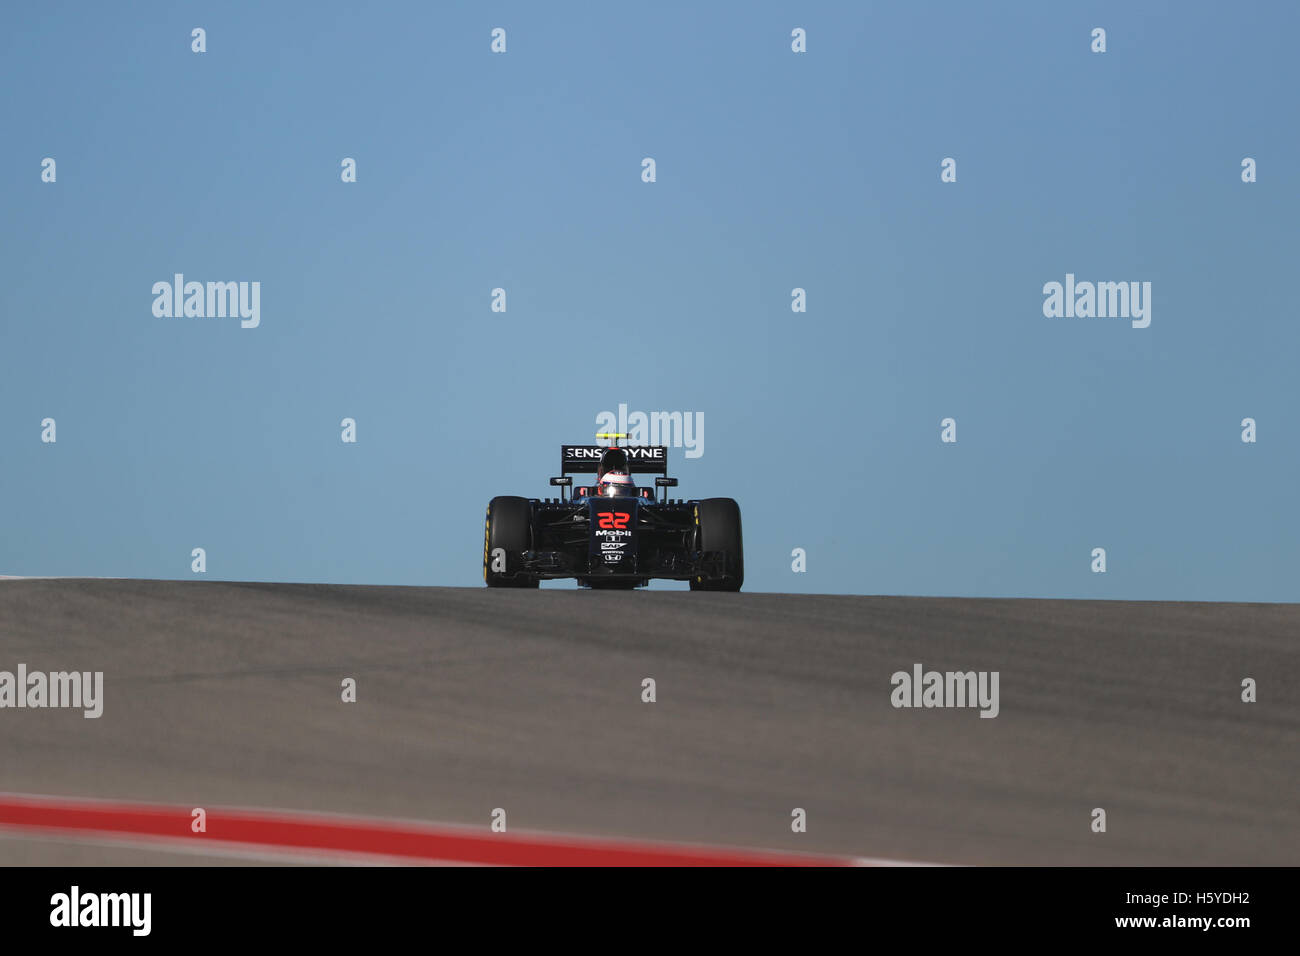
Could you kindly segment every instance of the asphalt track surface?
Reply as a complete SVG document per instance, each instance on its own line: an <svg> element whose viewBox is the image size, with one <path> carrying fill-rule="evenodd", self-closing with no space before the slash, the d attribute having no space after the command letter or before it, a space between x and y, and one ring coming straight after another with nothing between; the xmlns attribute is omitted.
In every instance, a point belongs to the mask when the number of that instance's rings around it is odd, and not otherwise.
<svg viewBox="0 0 1300 956"><path fill-rule="evenodd" d="M505 808L510 829L837 854L897 860L979 864L1300 865L1300 605L956 599L668 592L587 592L66 579L0 581L0 670L104 670L104 714L96 720L68 710L0 709L0 791L205 806L222 805L342 813L487 826L493 808ZM894 709L889 676L918 662L927 669L1000 671L1000 715L982 720L975 709ZM0 833L0 864L139 864L231 861L72 838ZM1244 676L1258 680L1258 703L1239 699ZM357 679L357 703L339 699L344 677ZM790 831L795 806L807 810L807 833ZM1107 810L1107 833L1090 830L1094 807ZM645 677L657 681L657 702L640 700Z"/></svg>

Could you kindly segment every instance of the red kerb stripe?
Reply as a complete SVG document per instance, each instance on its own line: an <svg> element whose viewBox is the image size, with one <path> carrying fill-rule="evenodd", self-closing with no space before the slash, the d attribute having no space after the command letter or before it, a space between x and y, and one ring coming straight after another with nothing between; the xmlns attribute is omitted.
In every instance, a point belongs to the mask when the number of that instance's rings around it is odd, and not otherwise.
<svg viewBox="0 0 1300 956"><path fill-rule="evenodd" d="M3 794L0 798L0 827L185 841L201 852L202 844L238 844L276 849L367 854L417 861L530 866L692 866L853 865L851 859L736 849L531 834L476 832L469 828L370 819L242 809L206 808L206 833L192 833L192 808Z"/></svg>

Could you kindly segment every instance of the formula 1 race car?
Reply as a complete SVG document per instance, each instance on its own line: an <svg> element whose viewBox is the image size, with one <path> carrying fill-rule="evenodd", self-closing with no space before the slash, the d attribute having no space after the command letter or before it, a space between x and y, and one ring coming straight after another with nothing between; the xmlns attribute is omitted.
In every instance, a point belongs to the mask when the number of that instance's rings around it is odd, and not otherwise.
<svg viewBox="0 0 1300 956"><path fill-rule="evenodd" d="M677 486L677 479L667 477L667 446L617 446L621 434L601 434L596 437L614 440L611 446L562 445L561 475L549 481L562 489L560 499L529 499L513 496L493 497L487 509L484 544L484 579L489 587L537 588L541 579L573 578L584 587L629 589L648 584L652 578L688 580L691 590L740 591L744 578L741 518L738 505L732 498L667 499L667 489ZM652 489L636 487L632 475L656 473L655 486L664 492L659 500ZM573 487L571 474L595 473L595 485Z"/></svg>

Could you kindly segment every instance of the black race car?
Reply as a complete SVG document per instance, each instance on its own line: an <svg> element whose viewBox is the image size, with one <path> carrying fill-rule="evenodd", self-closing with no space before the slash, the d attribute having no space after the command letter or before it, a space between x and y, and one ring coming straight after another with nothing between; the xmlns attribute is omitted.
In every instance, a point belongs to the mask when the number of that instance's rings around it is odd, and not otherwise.
<svg viewBox="0 0 1300 956"><path fill-rule="evenodd" d="M541 579L573 578L585 587L628 589L648 584L652 578L689 580L691 590L740 591L744 575L741 518L738 504L732 498L668 499L668 489L677 486L677 479L667 477L667 446L618 446L619 435L597 435L614 440L611 446L562 445L561 475L549 481L562 490L558 499L533 499L500 495L489 502L485 523L484 576L487 586L536 588ZM655 487L664 493L658 500L653 489L636 487L633 475L656 474ZM572 474L595 473L595 485L573 487Z"/></svg>

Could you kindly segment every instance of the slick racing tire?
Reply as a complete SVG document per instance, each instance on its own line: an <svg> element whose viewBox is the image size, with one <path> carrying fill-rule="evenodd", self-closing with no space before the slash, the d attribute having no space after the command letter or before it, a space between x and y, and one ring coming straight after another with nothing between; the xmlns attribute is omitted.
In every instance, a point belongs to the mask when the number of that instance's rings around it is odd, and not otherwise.
<svg viewBox="0 0 1300 956"><path fill-rule="evenodd" d="M536 576L519 573L523 552L530 549L530 529L531 511L528 499L515 496L499 496L492 499L488 507L485 522L484 579L488 587L515 588L538 588L539 580ZM499 569L503 556L505 571L493 569L494 562Z"/></svg>
<svg viewBox="0 0 1300 956"><path fill-rule="evenodd" d="M735 592L741 589L744 579L743 542L740 510L736 502L729 498L712 498L699 501L695 511L697 548L700 552L723 552L723 572L721 576L700 575L690 580L690 590Z"/></svg>

